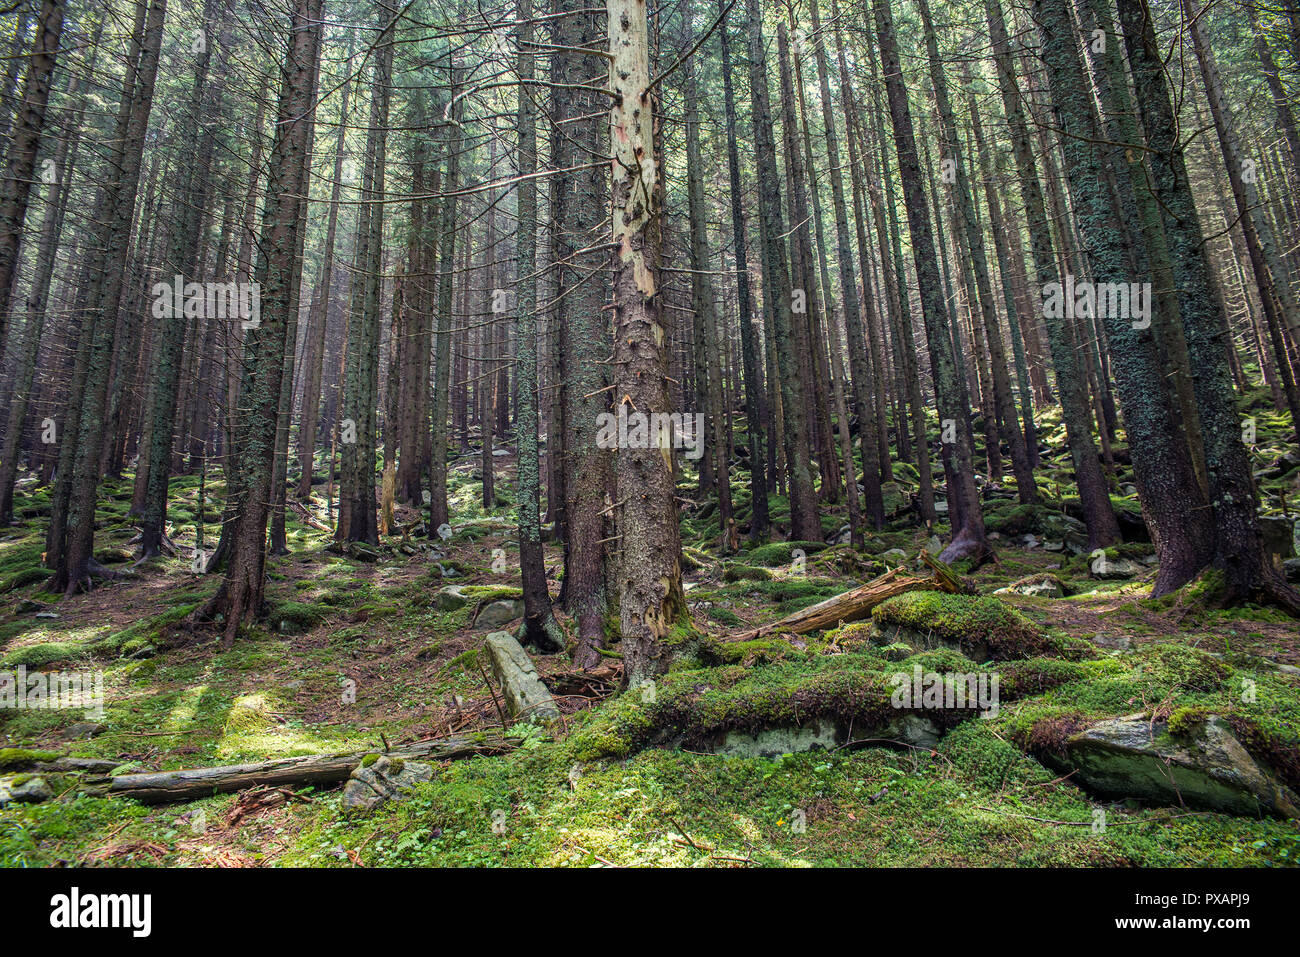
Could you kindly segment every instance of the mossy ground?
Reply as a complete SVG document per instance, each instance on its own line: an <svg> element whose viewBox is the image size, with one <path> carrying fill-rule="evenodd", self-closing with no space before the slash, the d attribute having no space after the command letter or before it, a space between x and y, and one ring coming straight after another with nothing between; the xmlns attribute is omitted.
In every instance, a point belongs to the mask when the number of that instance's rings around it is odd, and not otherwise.
<svg viewBox="0 0 1300 957"><path fill-rule="evenodd" d="M1267 609L1216 609L1186 593L1152 602L1149 573L1126 583L1093 580L1085 556L1016 541L1027 533L1049 538L1072 511L1066 447L1050 412L1040 427L1051 454L1040 473L1044 505L1025 509L1010 498L989 499L999 560L971 574L982 596L1028 575L1054 573L1070 598L904 596L865 621L815 634L726 643L719 636L760 625L855 586L884 570L879 554L899 547L910 565L929 538L903 506L916 472L896 462L890 523L863 547L774 541L723 556L713 509L685 507L682 518L692 655L656 684L655 697L570 694L550 735L529 730L524 748L506 756L449 762L404 802L359 815L343 810L340 790L303 789L300 799L232 820L237 794L158 808L78 793L74 776L52 775L56 801L0 810L0 865L608 865L761 866L881 865L1106 866L1287 865L1300 856L1298 824L1097 800L1044 767L1033 757L1088 720L1143 711L1168 718L1171 734L1190 734L1210 712L1224 715L1250 747L1291 780L1300 743L1300 679L1273 664L1300 665L1296 624ZM0 746L111 760L132 770L171 769L330 751L375 752L408 740L499 728L501 721L470 617L478 603L519 594L508 459L498 462L499 507L482 509L475 452L452 464L453 538L403 552L395 535L377 563L327 552L327 534L289 516L290 555L270 560L267 617L226 651L213 642L172 642L183 619L218 583L190 572L188 558L162 559L87 594L62 599L39 591L48 490L20 488L17 526L0 533L0 667L101 668L106 699L100 734L69 741L67 728L87 718L81 711L0 711ZM862 746L760 759L697 753L717 732L824 718L861 727L888 708L888 677L917 665L938 672L998 672L1003 703L996 719L951 714L938 747ZM125 550L133 534L129 477L102 486L97 546ZM880 625L991 639L997 653L973 659L952 648L917 649ZM172 536L186 556L195 539L197 477L172 482ZM203 503L208 548L215 539L223 492L214 471ZM471 603L454 611L437 611L436 591L446 584L467 585ZM1269 476L1260 482L1271 507L1297 477ZM745 522L750 503L744 472L733 475L738 519ZM569 669L564 656L535 657L544 678ZM1116 475L1116 506L1137 510L1123 471ZM843 505L822 508L829 538L845 522ZM560 552L546 546L553 595L559 591ZM40 601L56 619L17 613L22 601ZM1262 425L1259 466L1278 452ZM788 500L773 495L772 514L788 519ZM1100 834L1091 827L1100 808L1110 823ZM1113 557L1141 557L1149 552L1126 546ZM328 522L320 486L314 517Z"/></svg>

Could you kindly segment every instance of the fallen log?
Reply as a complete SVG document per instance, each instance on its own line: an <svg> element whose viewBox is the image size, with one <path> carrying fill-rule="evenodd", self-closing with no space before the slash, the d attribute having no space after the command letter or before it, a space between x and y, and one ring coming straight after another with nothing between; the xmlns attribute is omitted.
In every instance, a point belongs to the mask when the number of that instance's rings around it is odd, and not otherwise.
<svg viewBox="0 0 1300 957"><path fill-rule="evenodd" d="M332 531L328 526L321 522L308 512L308 510L300 503L291 499L288 503L291 509L299 519L314 529L326 531Z"/></svg>
<svg viewBox="0 0 1300 957"><path fill-rule="evenodd" d="M803 634L867 618L876 606L896 595L915 590L938 590L955 594L969 594L972 590L946 565L923 551L922 559L934 572L933 577L904 576L902 567L896 568L856 588L795 612L777 621L721 638L724 642L748 641L775 633Z"/></svg>
<svg viewBox="0 0 1300 957"><path fill-rule="evenodd" d="M128 797L146 804L157 804L188 801L258 786L300 786L335 784L346 780L363 758L374 751L354 752L284 758L246 764L185 770L120 775L109 778L105 794ZM384 753L391 759L440 761L472 756L503 754L518 746L519 738L499 738L485 739L461 738L410 743Z"/></svg>

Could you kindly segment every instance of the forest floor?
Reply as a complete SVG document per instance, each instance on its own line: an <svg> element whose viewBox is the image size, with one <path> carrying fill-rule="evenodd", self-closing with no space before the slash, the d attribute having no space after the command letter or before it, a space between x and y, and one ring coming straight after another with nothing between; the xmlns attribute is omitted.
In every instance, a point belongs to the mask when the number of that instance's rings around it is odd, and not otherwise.
<svg viewBox="0 0 1300 957"><path fill-rule="evenodd" d="M652 710L599 684L558 699L564 715L547 730L514 724L523 746L509 754L446 762L406 800L361 813L344 808L341 789L300 789L263 802L235 793L164 807L81 793L74 776L46 775L56 799L0 809L0 865L393 866L397 865L750 866L887 865L1287 865L1300 860L1300 826L1294 821L1206 812L1089 794L1036 759L1053 729L1085 716L1242 714L1279 755L1300 755L1300 675L1275 665L1300 665L1297 623L1265 608L1213 610L1187 592L1152 601L1150 544L1127 544L1109 557L1142 568L1125 579L1097 580L1087 554L1073 554L1066 502L1050 498L1037 510L993 498L989 513L999 560L968 573L982 595L1039 572L1057 575L1066 598L1001 594L994 621L967 621L973 631L1007 622L1040 637L1004 669L1004 701L996 718L958 723L933 747L843 747L764 757L722 756L651 741ZM517 594L510 457L498 458L498 508L483 512L474 455L452 464L453 538L436 546L392 536L378 562L326 551L329 534L289 516L289 555L271 560L267 619L224 650L213 635L178 645L177 624L218 586L217 577L192 574L187 558L164 559L131 570L130 476L104 483L97 538L100 560L128 573L88 593L60 599L38 590L48 489L20 489L20 524L0 533L0 669L103 670L105 711L92 720L78 710L0 710L0 776L20 748L113 760L122 772L212 766L284 756L394 748L405 742L505 727L481 647L486 629L472 626L473 605L440 612L436 593L447 584L480 586L483 599ZM683 715L707 732L742 726L756 710L784 716L787 701L832 699L858 675L931 667L977 671L986 666L951 649L926 652L883 641L864 624L705 649L661 681L661 712ZM768 622L914 560L929 538L904 511L859 552L844 545L774 543L720 559L706 547L717 535L706 506L683 515L688 606L699 634L716 636ZM197 478L181 476L172 485L172 537L186 556L194 540ZM542 676L553 684L571 668L566 656L533 655ZM222 490L208 483L208 545L215 537ZM558 593L561 551L547 546L552 595ZM828 538L840 529L843 505L823 507ZM1248 676L1258 700L1238 705L1237 683ZM912 626L942 625L933 608ZM909 472L900 465L896 493L905 495ZM319 485L315 517L328 519ZM787 503L772 499L778 525Z"/></svg>

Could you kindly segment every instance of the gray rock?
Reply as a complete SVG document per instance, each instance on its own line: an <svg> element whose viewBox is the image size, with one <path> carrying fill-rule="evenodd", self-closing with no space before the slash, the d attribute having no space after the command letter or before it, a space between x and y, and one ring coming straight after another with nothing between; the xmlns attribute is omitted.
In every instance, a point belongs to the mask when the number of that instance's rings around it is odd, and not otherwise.
<svg viewBox="0 0 1300 957"><path fill-rule="evenodd" d="M1283 571L1288 582L1300 583L1300 558L1284 560L1283 565Z"/></svg>
<svg viewBox="0 0 1300 957"><path fill-rule="evenodd" d="M525 610L523 599L501 599L485 605L479 612L475 620L475 626L484 628L497 627L522 617Z"/></svg>
<svg viewBox="0 0 1300 957"><path fill-rule="evenodd" d="M1061 770L1074 770L1073 780L1084 787L1106 795L1137 798L1161 804L1180 805L1254 817L1262 812L1293 819L1300 817L1296 797L1266 767L1256 762L1222 719L1211 715L1198 735L1191 741L1170 737L1165 721L1152 722L1142 714L1106 720L1067 739L1065 758L1044 754L1043 760Z"/></svg>
<svg viewBox="0 0 1300 957"><path fill-rule="evenodd" d="M42 777L36 776L31 776L21 780L20 784L13 783L21 779L11 778L4 780L0 780L0 806L10 803L39 803L49 800L54 796L52 790Z"/></svg>
<svg viewBox="0 0 1300 957"><path fill-rule="evenodd" d="M1100 647L1113 650L1126 652L1132 650L1133 644L1131 637L1126 635L1114 636L1110 636L1100 633L1093 636L1092 640L1094 644Z"/></svg>
<svg viewBox="0 0 1300 957"><path fill-rule="evenodd" d="M502 687L507 710L512 717L533 721L545 721L558 717L560 712L550 692L542 682L531 659L517 640L509 632L499 631L488 635L485 641L485 648L489 655L492 671Z"/></svg>
<svg viewBox="0 0 1300 957"><path fill-rule="evenodd" d="M892 565L904 563L907 561L907 554L901 548L891 548L879 555L880 560Z"/></svg>
<svg viewBox="0 0 1300 957"><path fill-rule="evenodd" d="M1002 594L1009 593L1037 597L1059 598L1064 597L1064 589L1059 579L1051 575L1035 575L1022 579L1007 586L996 590L993 594Z"/></svg>
<svg viewBox="0 0 1300 957"><path fill-rule="evenodd" d="M805 725L768 728L757 731L729 731L712 747L712 753L732 757L757 757L774 758L785 754L814 750L830 750L846 744L850 739L848 728L827 720L817 719ZM865 730L856 728L852 731L853 740L886 739L923 748L933 748L939 743L940 730L933 721L921 715L906 712L879 727Z"/></svg>
<svg viewBox="0 0 1300 957"><path fill-rule="evenodd" d="M721 755L739 757L778 757L784 754L807 751L816 749L829 750L843 743L843 736L832 722L818 720L800 727L774 728L753 732L729 731L714 752Z"/></svg>
<svg viewBox="0 0 1300 957"><path fill-rule="evenodd" d="M359 561L370 562L375 562L379 561L381 554L377 548L367 543L358 541L351 541L346 545L345 550L349 556Z"/></svg>
<svg viewBox="0 0 1300 957"><path fill-rule="evenodd" d="M403 800L414 785L431 780L434 772L429 764L391 759L384 754L368 766L363 763L354 769L345 788L343 802L345 807L370 810L389 800Z"/></svg>
<svg viewBox="0 0 1300 957"><path fill-rule="evenodd" d="M1131 578L1143 572L1143 566L1128 559L1121 559L1115 560L1106 559L1090 563L1089 568L1090 577L1101 580L1114 580Z"/></svg>
<svg viewBox="0 0 1300 957"><path fill-rule="evenodd" d="M20 615L29 614L46 610L48 606L39 602L29 599L24 599L20 601L15 609L15 614Z"/></svg>
<svg viewBox="0 0 1300 957"><path fill-rule="evenodd" d="M1259 523L1265 553L1275 555L1284 560L1296 557L1296 523L1292 518L1279 516L1260 516Z"/></svg>
<svg viewBox="0 0 1300 957"><path fill-rule="evenodd" d="M932 535L928 540L922 550L931 555L938 556L943 550L943 541L936 535Z"/></svg>
<svg viewBox="0 0 1300 957"><path fill-rule="evenodd" d="M103 732L104 725L93 722L77 722L64 729L59 736L62 740L69 741L87 739L91 738Z"/></svg>
<svg viewBox="0 0 1300 957"><path fill-rule="evenodd" d="M464 593L464 586L453 585L441 588L437 594L436 606L439 611L446 611L458 609L470 603L472 599Z"/></svg>

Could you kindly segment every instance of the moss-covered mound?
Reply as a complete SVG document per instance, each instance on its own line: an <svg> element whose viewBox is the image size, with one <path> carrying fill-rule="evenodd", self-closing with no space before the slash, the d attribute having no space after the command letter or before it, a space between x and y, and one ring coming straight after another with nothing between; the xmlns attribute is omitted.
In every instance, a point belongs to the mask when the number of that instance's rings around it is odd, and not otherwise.
<svg viewBox="0 0 1300 957"><path fill-rule="evenodd" d="M744 556L749 564L771 568L790 564L796 560L795 550L802 551L804 556L809 556L826 548L826 543L817 541L789 541L772 543L754 548Z"/></svg>
<svg viewBox="0 0 1300 957"><path fill-rule="evenodd" d="M915 664L927 672L978 673L978 666L950 649L939 649L892 663L879 655L855 653L813 657L752 668L736 665L671 673L659 679L652 694L635 689L590 718L568 740L576 761L627 756L646 747L680 747L693 750L711 750L729 732L755 733L778 728L797 728L818 724L833 725L857 739L893 725L910 714L921 714L940 731L975 717L978 712L970 707L943 708L901 707L895 704L896 674L910 675Z"/></svg>
<svg viewBox="0 0 1300 957"><path fill-rule="evenodd" d="M873 611L873 622L887 638L897 635L902 640L925 647L938 643L958 648L975 660L996 660L1019 659L1061 650L1059 644L1045 635L1030 621L996 598L988 596L962 596L930 591L914 591L899 595L884 602Z"/></svg>
<svg viewBox="0 0 1300 957"><path fill-rule="evenodd" d="M1012 698L1012 687L1027 694L1035 680L1044 686L1041 694L1006 712L1003 720L1012 740L1033 754L1061 754L1068 737L1107 719L1143 712L1156 721L1167 721L1171 736L1191 740L1211 713L1224 718L1253 756L1269 765L1290 788L1300 788L1300 695L1296 694L1295 680L1271 670L1240 670L1201 650L1179 644L1152 644L1128 655L1082 662L1057 662L1057 668L1038 673L1044 662L1015 663L1003 667L1004 698Z"/></svg>

